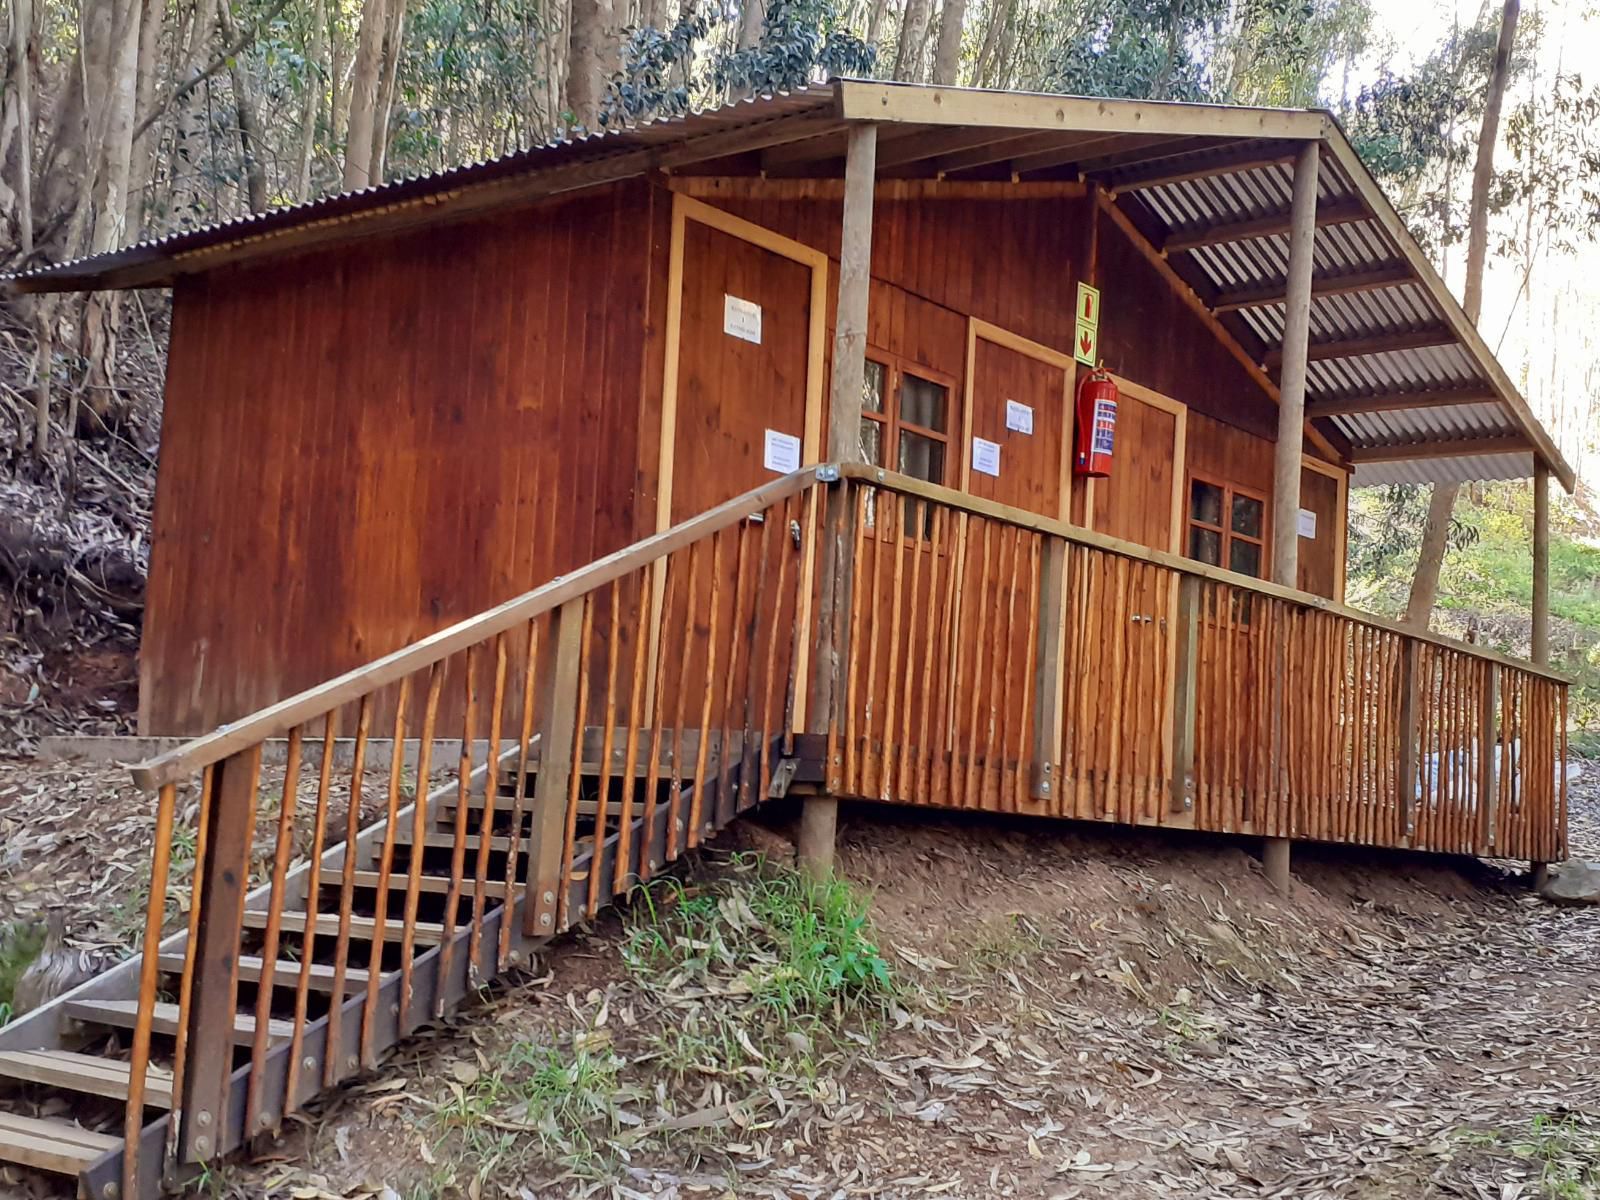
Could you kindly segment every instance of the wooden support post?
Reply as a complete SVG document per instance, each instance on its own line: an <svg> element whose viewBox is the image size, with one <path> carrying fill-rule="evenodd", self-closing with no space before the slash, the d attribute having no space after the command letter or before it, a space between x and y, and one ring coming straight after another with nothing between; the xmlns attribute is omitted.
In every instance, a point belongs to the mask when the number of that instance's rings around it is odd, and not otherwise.
<svg viewBox="0 0 1600 1200"><path fill-rule="evenodd" d="M524 936L548 937L554 934L562 886L564 834L575 741L581 720L577 705L582 639L584 600L581 596L562 605L553 612L550 639L555 649L553 664L540 682L537 709L541 722L539 733L540 757L533 798L533 826L525 879Z"/></svg>
<svg viewBox="0 0 1600 1200"><path fill-rule="evenodd" d="M1540 666L1549 666L1549 467L1540 459L1535 463L1534 478L1534 505L1531 656L1534 663Z"/></svg>
<svg viewBox="0 0 1600 1200"><path fill-rule="evenodd" d="M861 462L860 432L861 400L864 380L878 127L869 123L851 125L847 143L838 298L828 422L827 457L834 462ZM841 486L830 490L822 579L822 604L816 620L819 637L817 669L811 680L814 702L808 706L813 732L825 730L840 690L839 685L845 659L833 639L834 607L850 569L845 556L846 537L832 535L847 528L849 489ZM837 816L837 798L831 794L807 797L802 808L798 855L802 869L818 878L832 871Z"/></svg>
<svg viewBox="0 0 1600 1200"><path fill-rule="evenodd" d="M1274 456L1271 574L1273 581L1289 588L1298 587L1298 515L1300 505L1305 403L1320 143L1309 139L1298 148L1294 167L1277 437ZM1263 855L1269 879L1282 891L1287 891L1289 876L1289 843L1287 838L1267 838ZM1274 723L1274 771L1281 767L1281 736L1282 706L1303 701L1287 692L1280 674L1276 691L1278 706ZM1298 798L1288 796L1291 815Z"/></svg>
<svg viewBox="0 0 1600 1200"><path fill-rule="evenodd" d="M1290 889L1291 877L1291 839L1270 837L1263 839L1262 856L1264 871L1271 885L1281 893L1287 893Z"/></svg>
<svg viewBox="0 0 1600 1200"><path fill-rule="evenodd" d="M1172 703L1173 755L1169 811L1173 813L1192 813L1195 793L1194 761L1195 757L1196 703L1200 622L1201 580L1197 576L1185 575L1179 580L1175 615L1175 655Z"/></svg>
<svg viewBox="0 0 1600 1200"><path fill-rule="evenodd" d="M1420 686L1420 644L1416 639L1406 638L1402 645L1399 669L1399 692L1397 712L1398 762L1397 780L1399 813L1401 817L1401 834L1408 842L1415 829L1417 798L1419 743L1418 725Z"/></svg>
<svg viewBox="0 0 1600 1200"><path fill-rule="evenodd" d="M1059 801L1065 671L1064 647L1066 622L1066 573L1071 549L1064 538L1045 536L1041 553L1038 613L1039 626L1034 688L1033 736L1034 758L1031 770L1030 796L1056 805Z"/></svg>
<svg viewBox="0 0 1600 1200"><path fill-rule="evenodd" d="M186 1027L186 1072L182 1084L180 1162L200 1162L215 1158L226 1148L227 1100L233 1063L239 953L261 758L260 744L221 761L215 766L205 851L196 903L199 912L193 954L193 987Z"/></svg>
<svg viewBox="0 0 1600 1200"><path fill-rule="evenodd" d="M1297 586L1299 509L1312 276L1318 182L1319 142L1310 140L1301 146L1295 160L1280 389L1278 430L1274 462L1272 581L1291 588Z"/></svg>
<svg viewBox="0 0 1600 1200"><path fill-rule="evenodd" d="M1486 661L1481 664L1484 672L1483 690L1480 703L1478 738L1479 751L1478 774L1478 800L1481 823L1478 852L1486 855L1495 848L1499 782L1497 758L1498 743L1499 667L1494 662Z"/></svg>

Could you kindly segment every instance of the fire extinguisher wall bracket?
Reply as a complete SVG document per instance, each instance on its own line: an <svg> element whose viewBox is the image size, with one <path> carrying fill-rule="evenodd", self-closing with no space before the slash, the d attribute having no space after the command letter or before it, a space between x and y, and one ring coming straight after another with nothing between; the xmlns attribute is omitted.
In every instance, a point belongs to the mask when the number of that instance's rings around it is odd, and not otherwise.
<svg viewBox="0 0 1600 1200"><path fill-rule="evenodd" d="M1109 477L1114 453L1116 417L1119 393L1112 375L1103 368L1097 368L1083 376L1078 389L1075 418L1074 474L1081 477Z"/></svg>

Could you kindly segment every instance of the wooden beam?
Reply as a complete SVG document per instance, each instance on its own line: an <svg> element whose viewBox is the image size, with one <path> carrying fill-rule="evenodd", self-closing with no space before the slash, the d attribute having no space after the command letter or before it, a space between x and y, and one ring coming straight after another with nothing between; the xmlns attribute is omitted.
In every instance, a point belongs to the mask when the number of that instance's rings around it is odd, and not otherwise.
<svg viewBox="0 0 1600 1200"><path fill-rule="evenodd" d="M1422 409L1477 404L1499 404L1501 399L1485 386L1429 389L1372 394L1367 393L1335 395L1308 401L1307 414L1312 418Z"/></svg>
<svg viewBox="0 0 1600 1200"><path fill-rule="evenodd" d="M795 144L810 144L821 138L841 133L846 127L838 121L807 118L776 119L753 127L740 128L690 139L675 147L660 152L656 163L661 169L669 170L699 162L757 151L770 151L774 147Z"/></svg>
<svg viewBox="0 0 1600 1200"><path fill-rule="evenodd" d="M1283 362L1277 438L1274 447L1274 473L1271 570L1274 581L1289 587L1297 587L1299 533L1298 528L1302 470L1302 431L1306 424L1305 408L1314 242L1316 230L1320 149L1316 143L1303 145L1295 163L1292 194L1292 218L1288 262L1288 295L1281 352Z"/></svg>
<svg viewBox="0 0 1600 1200"><path fill-rule="evenodd" d="M882 81L842 80L838 82L839 114L849 121L861 121L1072 130L1108 133L1184 134L1301 140L1323 138L1332 126L1331 118L1320 112L1229 106L1072 97L1058 95L910 85Z"/></svg>
<svg viewBox="0 0 1600 1200"><path fill-rule="evenodd" d="M1418 330L1406 330L1364 335L1353 338L1313 343L1308 348L1308 361L1325 361L1457 344L1458 339L1454 331L1442 325ZM1265 366L1275 368L1283 363L1282 347L1268 350Z"/></svg>
<svg viewBox="0 0 1600 1200"><path fill-rule="evenodd" d="M1164 254L1186 252L1206 246L1289 234L1292 224L1292 212L1280 211L1235 221L1216 223L1200 228L1174 230L1163 241L1161 248ZM1364 205L1348 201L1319 207L1316 224L1320 227L1368 220L1370 215Z"/></svg>
<svg viewBox="0 0 1600 1200"><path fill-rule="evenodd" d="M1420 640L1406 635L1402 640L1398 675L1397 720L1398 753L1397 774L1399 808L1403 823L1402 836L1409 838L1415 830L1419 752L1419 719L1421 695Z"/></svg>
<svg viewBox="0 0 1600 1200"><path fill-rule="evenodd" d="M1018 133L1013 131L984 144L935 157L929 165L940 174L969 170L1011 160L1020 154L1061 149L1062 135L1055 132L1032 132Z"/></svg>
<svg viewBox="0 0 1600 1200"><path fill-rule="evenodd" d="M1087 193L1087 184L1066 180L1012 182L1008 180L946 180L918 178L885 179L880 176L875 189L876 200L951 199L983 199L987 200L1081 198ZM846 192L843 178L766 178L758 176L678 176L668 180L669 190L696 199L841 200Z"/></svg>
<svg viewBox="0 0 1600 1200"><path fill-rule="evenodd" d="M1246 146L1244 151L1190 158L1155 164L1141 171L1133 171L1113 179L1101 179L1112 192L1137 192L1145 187L1161 187L1167 184L1180 184L1215 174L1233 174L1237 171L1252 171L1265 166L1275 166L1294 160L1294 149L1256 149ZM1093 176L1097 171L1085 171L1086 176Z"/></svg>
<svg viewBox="0 0 1600 1200"><path fill-rule="evenodd" d="M1457 333L1464 347L1490 381L1540 457L1569 491L1575 487L1576 475L1484 341L1389 201L1352 145L1335 123L1331 125L1327 136L1330 151L1342 171L1371 210L1374 218L1441 308L1447 325Z"/></svg>
<svg viewBox="0 0 1600 1200"><path fill-rule="evenodd" d="M1427 460L1437 458L1478 456L1533 452L1533 448L1523 435L1509 435L1433 442L1413 442L1358 446L1352 447L1351 460L1356 464Z"/></svg>
<svg viewBox="0 0 1600 1200"><path fill-rule="evenodd" d="M1335 275L1313 276L1311 287L1312 297L1319 297L1352 294L1405 285L1416 282L1409 269L1403 264L1397 263L1372 270ZM1212 311L1217 314L1249 308L1273 306L1284 303L1287 295L1287 280L1276 280L1269 283L1221 292L1212 303Z"/></svg>
<svg viewBox="0 0 1600 1200"><path fill-rule="evenodd" d="M1201 628L1201 579L1193 576L1182 576L1178 581L1177 598L1174 615L1175 620L1172 698L1173 759L1168 811L1174 813L1192 812L1195 794L1196 706L1199 672L1198 654Z"/></svg>
<svg viewBox="0 0 1600 1200"><path fill-rule="evenodd" d="M881 129L878 150L877 167L880 178L884 171L948 153L953 153L988 144L1003 132L987 129L959 129L941 126L935 128L903 132L896 136L890 136Z"/></svg>
<svg viewBox="0 0 1600 1200"><path fill-rule="evenodd" d="M1173 291L1241 365L1276 405L1280 399L1280 389L1267 373L1210 311L1204 302L1142 234L1127 213L1122 210L1108 192L1098 192L1102 210L1108 214L1140 253L1155 269ZM1305 438L1333 459L1341 461L1345 458L1323 433L1307 421L1305 425Z"/></svg>
<svg viewBox="0 0 1600 1200"><path fill-rule="evenodd" d="M1549 666L1549 543L1550 533L1549 510L1549 469L1541 459L1535 462L1534 479L1533 575L1531 653L1534 662L1541 666Z"/></svg>
<svg viewBox="0 0 1600 1200"><path fill-rule="evenodd" d="M1082 161L1086 151L1096 147L1126 145L1132 140L1140 140L1124 134L1105 134L1101 135L1085 135L1062 142L1058 148L1013 158L1013 170L1019 174L1044 170ZM1154 139L1163 142L1167 139Z"/></svg>

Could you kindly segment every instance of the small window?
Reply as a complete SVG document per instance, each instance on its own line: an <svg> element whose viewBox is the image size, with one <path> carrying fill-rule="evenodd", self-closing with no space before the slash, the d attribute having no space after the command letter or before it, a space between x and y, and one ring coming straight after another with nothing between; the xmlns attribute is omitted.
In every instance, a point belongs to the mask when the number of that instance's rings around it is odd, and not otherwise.
<svg viewBox="0 0 1600 1200"><path fill-rule="evenodd" d="M888 468L905 475L941 485L946 484L949 465L949 422L951 387L919 365L902 362L894 356L873 350L867 360L863 384L863 408L860 439L863 459L870 464ZM868 526L875 525L875 503L868 500ZM924 535L929 518L924 505Z"/></svg>
<svg viewBox="0 0 1600 1200"><path fill-rule="evenodd" d="M1265 500L1261 497L1220 483L1191 478L1187 543L1189 558L1257 578L1263 577L1265 561Z"/></svg>

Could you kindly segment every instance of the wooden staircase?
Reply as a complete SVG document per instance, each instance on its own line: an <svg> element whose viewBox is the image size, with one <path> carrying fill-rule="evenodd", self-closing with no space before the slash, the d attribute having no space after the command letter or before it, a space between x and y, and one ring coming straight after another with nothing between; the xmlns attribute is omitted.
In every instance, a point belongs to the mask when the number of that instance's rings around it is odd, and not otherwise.
<svg viewBox="0 0 1600 1200"><path fill-rule="evenodd" d="M745 810L821 773L820 751L800 770L800 749L820 750L818 738L793 735L801 542L786 535L818 471L801 471L404 650L135 768L136 782L157 793L157 823L143 952L0 1030L0 1162L48 1174L96 1200L156 1197L191 1171L278 1130L286 1114L376 1066L392 1047L499 976L530 964L534 950L686 853ZM179 781L198 784L195 868L185 929L166 903ZM266 785L262 765L266 739L287 737L283 785ZM440 712L457 706L461 753L442 763ZM380 762L372 731L393 724L388 762ZM385 799L378 819L362 826L360 797ZM354 737L339 741L339 721L354 718ZM261 825L276 832L262 853Z"/></svg>

